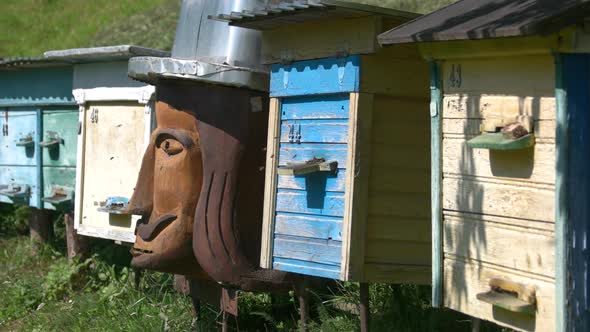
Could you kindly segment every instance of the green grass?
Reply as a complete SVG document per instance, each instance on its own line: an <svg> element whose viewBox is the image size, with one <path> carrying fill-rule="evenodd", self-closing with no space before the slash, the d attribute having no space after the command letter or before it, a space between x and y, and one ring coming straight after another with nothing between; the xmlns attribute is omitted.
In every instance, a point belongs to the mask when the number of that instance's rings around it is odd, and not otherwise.
<svg viewBox="0 0 590 332"><path fill-rule="evenodd" d="M18 0L2 0L0 15L0 57L39 55L48 50L83 47L121 43L141 43L145 46L152 47L170 48L175 29L174 19L178 13L179 0ZM135 22L132 31L126 31L126 38L121 39L118 30L111 30L117 26L125 26L125 22ZM143 20L134 18L138 16L146 18Z"/></svg>
<svg viewBox="0 0 590 332"><path fill-rule="evenodd" d="M161 49L170 50L173 43L177 17L181 0L2 0L0 6L0 57L41 55L45 51L49 50L122 44L132 44ZM356 2L422 13L427 13L450 3L455 0L350 0Z"/></svg>

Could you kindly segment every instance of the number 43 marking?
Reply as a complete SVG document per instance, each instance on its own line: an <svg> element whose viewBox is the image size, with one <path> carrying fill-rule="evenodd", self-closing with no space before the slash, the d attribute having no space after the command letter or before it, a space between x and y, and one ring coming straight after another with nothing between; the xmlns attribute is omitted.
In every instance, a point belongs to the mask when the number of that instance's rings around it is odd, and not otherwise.
<svg viewBox="0 0 590 332"><path fill-rule="evenodd" d="M450 87L455 88L460 88L462 84L462 65L460 64L453 64L451 67L449 78Z"/></svg>

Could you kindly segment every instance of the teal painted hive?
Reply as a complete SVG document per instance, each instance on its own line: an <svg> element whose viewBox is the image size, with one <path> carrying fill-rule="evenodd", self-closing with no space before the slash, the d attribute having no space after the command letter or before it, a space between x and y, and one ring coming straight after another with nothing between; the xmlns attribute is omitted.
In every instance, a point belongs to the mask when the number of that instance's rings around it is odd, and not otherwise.
<svg viewBox="0 0 590 332"><path fill-rule="evenodd" d="M72 87L73 69L70 65L37 58L35 59L10 59L0 63L0 124L2 131L0 138L0 202L27 205L38 208L54 209L62 207L69 208L73 207L72 197L75 179L77 120L77 107L72 95Z"/></svg>

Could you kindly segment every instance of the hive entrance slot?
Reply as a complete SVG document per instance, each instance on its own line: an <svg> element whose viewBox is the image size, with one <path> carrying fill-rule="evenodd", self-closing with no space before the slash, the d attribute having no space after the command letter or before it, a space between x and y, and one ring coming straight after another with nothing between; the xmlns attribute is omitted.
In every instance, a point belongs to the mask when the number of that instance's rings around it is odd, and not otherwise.
<svg viewBox="0 0 590 332"><path fill-rule="evenodd" d="M327 172L331 174L336 174L338 169L338 161L326 161L322 158L314 158L304 162L287 162L286 166L282 166L278 168L278 175L289 175L294 176L310 174L320 172Z"/></svg>
<svg viewBox="0 0 590 332"><path fill-rule="evenodd" d="M487 292L477 294L476 298L481 301L509 311L530 315L534 315L536 311L536 288L504 279L494 278L489 283L491 290Z"/></svg>

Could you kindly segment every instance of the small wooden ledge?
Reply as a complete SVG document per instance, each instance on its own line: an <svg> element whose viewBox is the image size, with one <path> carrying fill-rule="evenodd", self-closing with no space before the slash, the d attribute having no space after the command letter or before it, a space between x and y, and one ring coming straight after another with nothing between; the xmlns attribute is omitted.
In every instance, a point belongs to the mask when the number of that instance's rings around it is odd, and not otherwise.
<svg viewBox="0 0 590 332"><path fill-rule="evenodd" d="M323 159L313 159L305 162L291 163L287 163L287 165L278 168L278 174L281 175L296 176L309 174L319 172L328 172L333 174L337 172L338 168L338 161L330 161L328 162Z"/></svg>
<svg viewBox="0 0 590 332"><path fill-rule="evenodd" d="M476 137L472 139L467 142L467 146L474 149L504 150L516 150L525 149L534 146L535 142L534 134L529 134L519 138L514 139L506 138L503 133L499 132L500 133L486 133Z"/></svg>

